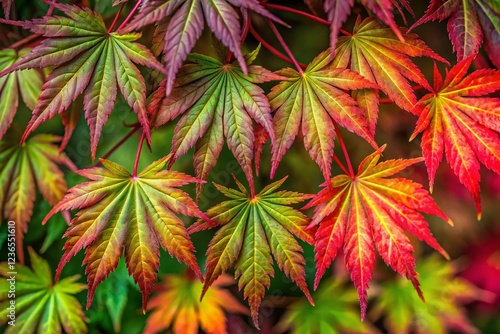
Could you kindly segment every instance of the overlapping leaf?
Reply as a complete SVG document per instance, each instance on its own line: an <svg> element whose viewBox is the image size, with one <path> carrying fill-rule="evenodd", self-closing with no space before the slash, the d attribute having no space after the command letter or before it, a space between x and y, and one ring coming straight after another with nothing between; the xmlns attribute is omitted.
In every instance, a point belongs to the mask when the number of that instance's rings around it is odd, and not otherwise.
<svg viewBox="0 0 500 334"><path fill-rule="evenodd" d="M30 109L34 109L40 92L43 81L41 74L35 70L28 70L23 72L13 73L0 78L0 137L1 139L11 124L17 110L19 102L19 92L24 102ZM20 57L29 53L30 49L21 49L18 54L15 50L7 48L0 51L0 71L2 71L15 63Z"/></svg>
<svg viewBox="0 0 500 334"><path fill-rule="evenodd" d="M215 234L209 245L207 255L204 293L217 278L234 264L236 277L238 281L239 288L244 290L244 297L248 299L254 324L258 328L258 310L265 293L265 289L270 287L270 277L274 274L272 256L276 261L280 269L294 281L312 303L305 279L305 271L303 267L305 261L302 255L302 248L294 237L295 236L309 243L313 242L312 236L304 230L308 223L308 219L301 213L287 205L300 202L311 197L304 194L286 191L276 191L286 178L266 186L259 194L253 196L237 181L239 190L227 188L216 184L217 189L231 199L215 206L207 211L207 216L221 227ZM189 228L190 233L212 227L207 223L201 220Z"/></svg>
<svg viewBox="0 0 500 334"><path fill-rule="evenodd" d="M500 70L478 70L466 76L468 70L475 56L470 56L459 63L448 72L444 81L436 67L434 73L434 88L433 92L424 96L417 104L415 112L419 117L412 139L419 133L423 132L421 145L429 176L430 188L432 189L437 168L440 164L443 154L460 181L471 193L475 201L479 219L481 216L480 191L479 183L480 179L480 162L493 171L500 174L500 138L498 134L500 130L500 99L482 96L500 89Z"/></svg>
<svg viewBox="0 0 500 334"><path fill-rule="evenodd" d="M206 23L215 36L227 46L234 54L244 74L248 74L245 60L240 47L241 31L241 25L238 14L233 6L246 10L250 10L276 21L282 22L270 13L256 0L155 0L148 3L124 30L132 31L151 23L155 23L168 18L168 22L164 30L164 42L163 53L165 57L167 72L165 85L166 95L169 95L174 87L174 82L177 73L183 62L191 51L201 34Z"/></svg>
<svg viewBox="0 0 500 334"><path fill-rule="evenodd" d="M0 76L19 70L55 66L44 84L37 104L33 112L33 116L26 129L23 139L44 121L67 109L80 94L84 94L85 116L90 127L92 157L94 158L97 145L103 127L114 106L118 87L127 102L136 113L148 139L150 139L150 128L147 116L144 78L134 63L158 70L163 72L163 67L146 47L132 41L139 39L140 34L126 34L108 33L100 15L86 8L52 3L50 4L65 13L69 17L51 16L24 23L26 28L47 38L29 54L13 65L1 72Z"/></svg>
<svg viewBox="0 0 500 334"><path fill-rule="evenodd" d="M224 64L213 58L198 54L191 54L188 59L188 63L181 68L171 95L165 96L165 80L157 90L149 107L152 117L152 125L156 127L182 115L176 126L171 149L173 154L172 162L195 146L194 161L196 175L202 179L206 179L216 162L223 147L225 137L229 147L244 171L249 183L253 185L253 174L252 165L254 154L255 137L252 120L263 126L270 135L273 144L274 138L269 103L262 89L255 84L281 78L259 66L248 66L248 76L244 75L241 69L235 64ZM246 56L248 64L254 60L259 49ZM198 187L198 195L202 188Z"/></svg>
<svg viewBox="0 0 500 334"><path fill-rule="evenodd" d="M384 282L378 301L375 305L375 314L384 314L386 318L386 327L391 334L418 333L416 334L457 332L464 333L478 333L478 331L469 320L464 304L477 300L483 300L491 297L491 293L481 290L466 280L456 277L457 268L448 262L442 261L434 256L421 260L417 267L422 290L426 296L425 303L415 296L411 285L406 281L400 279L396 282L392 281Z"/></svg>
<svg viewBox="0 0 500 334"><path fill-rule="evenodd" d="M57 145L60 140L57 136L43 134L37 135L27 140L23 145L19 145L20 136L14 131L8 132L6 137L0 143L0 215L1 219L13 220L16 224L16 247L20 262L24 264L23 245L23 236L27 231L29 222L33 212L33 208L36 197L36 190L38 189L46 201L53 205L63 198L67 188L63 173L57 165L63 165L75 171L76 167L64 153L60 154Z"/></svg>
<svg viewBox="0 0 500 334"><path fill-rule="evenodd" d="M340 281L330 281L318 289L313 295L315 305L313 306L303 300L301 300L290 305L281 319L276 328L278 332L289 332L292 334L307 334L328 333L332 334L345 333L356 333L360 334L375 333L371 329L372 325L368 321L361 322L356 305L358 301L358 297L356 292L352 287L348 287Z"/></svg>
<svg viewBox="0 0 500 334"><path fill-rule="evenodd" d="M417 35L407 33L406 29L400 28L405 42L399 40L391 29L384 27L371 17L361 21L358 16L352 35L340 37L337 42L336 55L330 66L334 68L349 68L370 81L377 84L384 93L399 106L407 111L411 111L417 101L409 81L413 81L427 89L431 89L427 81L417 66L408 57L426 56L443 62L447 62L431 50ZM360 108L364 109L370 131L374 133L377 120L379 97L378 92L372 89L363 89L354 92L354 96Z"/></svg>
<svg viewBox="0 0 500 334"><path fill-rule="evenodd" d="M188 273L184 275L166 275L156 289L156 294L148 304L148 309L153 310L148 318L144 333L150 334L161 332L171 327L174 334L197 334L200 326L204 333L227 334L226 319L224 312L248 314L248 309L242 305L238 301L225 287L235 282L230 276L224 275L220 276L206 293L204 297L200 302L200 295L202 291L203 285L195 276Z"/></svg>
<svg viewBox="0 0 500 334"><path fill-rule="evenodd" d="M36 333L40 334L64 332L70 334L87 333L86 320L81 305L73 295L85 289L85 284L76 283L79 277L78 275L69 277L53 282L51 270L47 262L36 254L30 247L29 249L32 269L18 264L15 265L15 269L10 268L8 264L4 262L0 264L0 274L2 278L0 282L0 325L5 325L8 321L15 320L12 325L8 325L5 333ZM16 271L14 284L15 288L15 300L8 296L13 272ZM15 303L14 320L8 316L12 312L8 309L13 299Z"/></svg>
<svg viewBox="0 0 500 334"><path fill-rule="evenodd" d="M413 248L404 230L407 230L447 257L446 253L439 245L432 235L424 218L419 212L435 215L451 223L449 219L437 206L429 194L421 185L404 178L387 178L424 159L390 160L378 163L385 146L365 158L360 164L357 175L339 175L327 181L327 185L306 207L316 206L311 226L319 225L315 238L315 257L317 270L315 282L316 288L321 278L337 255L339 249L343 249L345 256L345 262L352 280L358 291L361 307L362 319L365 315L367 291L374 267L375 247L385 263L412 282L419 295L421 295L413 254Z"/></svg>
<svg viewBox="0 0 500 334"><path fill-rule="evenodd" d="M275 72L288 79L274 87L268 96L272 109L276 110L273 120L273 125L276 136L276 142L272 150L273 157L271 175L273 177L280 161L293 142L301 126L304 137L304 145L312 158L320 167L325 179L329 179L334 146L335 130L335 122L360 136L370 143L375 149L378 145L373 141L374 132L370 130L363 112L345 90L354 90L366 88L377 88L377 85L365 79L355 72L345 69L336 69L326 68L329 62L328 53L322 53L311 62L303 73L287 68Z"/></svg>
<svg viewBox="0 0 500 334"><path fill-rule="evenodd" d="M64 236L68 238L64 247L65 252L57 270L58 276L66 263L83 248L86 248L85 263L89 289L87 309L90 305L96 288L117 265L119 260L124 252L127 267L143 295L143 307L146 307L147 298L156 279L156 275L159 265L159 245L180 261L185 262L197 275L202 277L194 253L194 247L181 219L175 213L199 217L204 216L191 198L177 187L200 180L181 173L163 169L171 156L167 156L151 164L135 177L121 166L108 160L100 159L105 168L98 167L82 170L77 173L91 180L70 189L63 199L51 210L43 222L45 222L56 212L63 210L80 209Z"/></svg>
<svg viewBox="0 0 500 334"><path fill-rule="evenodd" d="M450 38L452 42L454 51L457 53L458 62L472 55L477 54L481 45L484 40L489 57L496 67L500 68L500 8L496 5L494 1L480 0L432 0L428 8L423 17L418 20L410 29L429 21L442 21L448 18L448 22L447 26Z"/></svg>
<svg viewBox="0 0 500 334"><path fill-rule="evenodd" d="M333 54L334 52L340 30L343 24L348 17L354 4L354 0L324 0L324 9L330 22L330 43ZM392 29L395 35L400 41L404 42L405 40L403 33L400 30L394 20L393 9L396 8L404 19L404 15L402 9L398 2L394 0L361 0L361 2L368 10L372 12L383 22ZM408 0L400 0L401 5L404 7L413 15L413 13Z"/></svg>

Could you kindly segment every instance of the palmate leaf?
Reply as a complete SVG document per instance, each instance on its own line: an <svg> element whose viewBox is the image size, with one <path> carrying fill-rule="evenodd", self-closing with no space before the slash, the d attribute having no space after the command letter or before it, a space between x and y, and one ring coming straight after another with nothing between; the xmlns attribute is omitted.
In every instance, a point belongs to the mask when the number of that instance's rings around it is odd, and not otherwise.
<svg viewBox="0 0 500 334"><path fill-rule="evenodd" d="M13 130L8 132L4 139L0 143L0 218L15 221L16 225L16 247L20 262L24 264L23 237L27 231L29 222L33 212L33 209L37 188L45 200L52 205L56 204L64 195L67 189L66 183L63 172L59 169L58 165L63 165L75 171L76 167L64 153L60 153L56 144L61 138L53 135L39 134L25 141L23 145L19 145L20 134Z"/></svg>
<svg viewBox="0 0 500 334"><path fill-rule="evenodd" d="M59 333L78 334L87 332L86 321L81 305L73 295L85 289L85 285L77 282L79 275L69 277L53 282L51 270L47 262L36 254L30 247L29 250L32 269L16 264L15 270L11 269L7 263L0 263L0 274L3 278L0 282L0 326L11 320L8 316L10 312L9 308L11 300L15 300L15 326L7 326L5 333L37 333L41 334L50 333ZM8 297L12 275L11 271L16 271L15 278L15 298Z"/></svg>
<svg viewBox="0 0 500 334"><path fill-rule="evenodd" d="M414 82L429 90L431 89L427 81L417 66L408 57L425 56L447 63L444 59L435 53L422 41L414 34L408 34L404 28L400 28L405 42L400 41L390 28L384 27L373 18L368 18L361 21L358 16L352 35L340 37L337 42L336 55L330 66L332 68L349 68L370 81L377 84L384 93L399 106L404 110L411 111L417 101L409 80ZM354 96L360 108L365 111L365 117L368 121L370 131L374 133L378 115L379 93L374 89L363 89L354 92Z"/></svg>
<svg viewBox="0 0 500 334"><path fill-rule="evenodd" d="M362 111L351 96L343 90L354 90L366 88L376 89L377 85L365 79L358 74L347 69L338 69L326 68L329 62L328 54L324 52L314 59L302 74L288 67L275 73L288 79L273 87L268 96L272 109L276 111L273 118L273 125L276 136L276 143L272 149L273 158L271 172L271 177L273 177L282 158L293 142L301 126L304 137L304 145L313 160L318 164L326 180L330 178L331 161L333 156L335 132L334 122L359 135L371 144L374 148L378 147L373 138L374 132L370 130Z"/></svg>
<svg viewBox="0 0 500 334"><path fill-rule="evenodd" d="M256 0L151 0L129 24L125 27L125 31L130 32L151 23L155 23L168 18L168 22L164 30L164 43L163 52L167 70L166 80L164 88L168 96L174 87L174 82L177 73L183 62L191 51L201 34L206 23L217 38L233 52L244 74L248 74L247 67L240 45L241 33L241 25L238 14L234 7L253 11L278 22L282 22L269 12Z"/></svg>
<svg viewBox="0 0 500 334"><path fill-rule="evenodd" d="M253 185L253 174L252 165L254 154L255 138L252 119L263 127L270 134L272 143L274 143L274 133L272 126L269 103L262 89L254 84L282 78L259 66L249 65L247 77L236 64L223 64L219 60L199 54L193 54L188 57L187 64L182 67L176 80L176 86L170 96L165 96L165 80L155 93L152 102L148 107L152 117L152 125L157 127L181 115L175 129L171 150L173 154L172 163L195 145L194 162L196 174L200 179L206 179L216 162L223 147L225 136L229 148L244 171L249 183ZM245 57L249 63L257 56L258 49ZM201 191L201 184L198 189L198 196Z"/></svg>
<svg viewBox="0 0 500 334"><path fill-rule="evenodd" d="M207 292L212 283L224 272L234 265L239 288L244 290L244 297L248 299L254 324L258 329L258 310L265 293L265 289L270 287L270 276L274 275L272 256L276 261L280 269L294 281L312 303L305 279L304 260L301 247L294 236L309 243L313 242L312 235L304 230L309 221L302 213L288 206L308 199L310 195L287 191L275 191L282 185L286 178L266 186L258 195L253 196L236 180L239 190L227 188L216 184L217 189L231 199L215 206L207 211L207 215L210 219L221 227L215 234L209 245L207 252L205 283L203 289L203 293ZM188 228L190 233L213 227L202 219Z"/></svg>
<svg viewBox="0 0 500 334"><path fill-rule="evenodd" d="M326 186L305 208L316 206L310 227L319 224L315 239L315 258L317 270L315 282L317 288L321 278L336 256L340 248L344 250L346 266L358 291L361 307L361 317L365 317L367 291L374 266L376 249L386 264L411 281L420 296L412 244L405 234L405 229L447 257L447 253L442 249L432 235L424 218L419 212L435 215L451 223L449 219L437 206L429 194L421 185L404 178L387 178L422 160L422 158L390 160L378 163L385 146L365 158L360 164L357 175L337 175L327 182Z"/></svg>
<svg viewBox="0 0 500 334"><path fill-rule="evenodd" d="M332 334L351 333L365 334L377 332L371 329L372 325L366 321L362 322L359 317L359 313L356 306L358 302L358 297L356 292L352 286L347 286L341 281L330 281L320 287L313 295L315 303L314 307L303 299L288 306L276 328L279 333L288 332L292 334L310 334L327 333Z"/></svg>
<svg viewBox="0 0 500 334"><path fill-rule="evenodd" d="M0 78L0 140L11 124L17 110L19 102L19 92L25 104L31 109L34 109L41 90L43 79L40 73L35 70L28 70L23 72L13 73ZM20 57L29 53L30 49L21 49L18 54L15 50L7 48L0 51L0 71L2 71L15 63Z"/></svg>
<svg viewBox="0 0 500 334"><path fill-rule="evenodd" d="M139 39L140 34L126 34L108 33L100 15L86 8L52 3L50 4L64 13L69 17L51 16L27 22L23 25L33 32L48 37L43 42L15 64L0 72L0 77L18 70L56 66L46 79L31 119L25 131L23 139L44 121L67 109L80 94L84 94L85 117L90 127L92 159L94 158L98 141L103 127L114 106L118 87L127 102L136 113L149 141L150 139L150 128L147 116L144 78L134 63L158 70L163 72L163 67L146 47L132 41Z"/></svg>
<svg viewBox="0 0 500 334"><path fill-rule="evenodd" d="M338 35L343 24L347 19L354 4L354 0L324 0L324 9L330 24L330 43L332 53L335 53L335 49L338 37ZM361 0L361 2L368 10L372 12L383 22L392 29L395 35L401 42L405 41L404 35L400 30L394 20L393 10L395 6L403 18L404 17L402 9L397 0ZM408 0L399 0L402 6L408 10L413 16L413 13Z"/></svg>
<svg viewBox="0 0 500 334"><path fill-rule="evenodd" d="M496 5L494 1L480 0L432 0L428 8L423 17L418 20L410 29L412 29L428 21L442 21L448 18L447 28L453 45L453 50L456 51L458 62L472 55L477 54L481 45L484 40L489 57L496 67L500 68L500 8Z"/></svg>
<svg viewBox="0 0 500 334"><path fill-rule="evenodd" d="M442 159L444 153L448 162L460 181L471 193L475 201L478 213L478 220L481 216L480 189L479 185L480 177L480 162L495 173L500 173L500 138L498 134L500 130L500 99L482 96L500 89L500 70L478 70L466 76L468 70L475 56L473 55L460 62L449 71L444 81L436 67L434 73L434 88L433 92L424 96L418 103L414 111L419 117L412 139L419 133L423 132L421 145L429 176L430 189L432 190L436 171Z"/></svg>
<svg viewBox="0 0 500 334"><path fill-rule="evenodd" d="M227 334L226 319L224 312L248 314L248 309L239 302L225 287L234 283L233 279L227 275L220 276L206 293L204 297L200 302L200 295L202 291L203 285L190 271L183 275L166 275L155 289L156 293L148 305L148 309L153 311L148 317L144 333L151 334L161 332L172 327L174 334L197 334L200 326L204 333Z"/></svg>
<svg viewBox="0 0 500 334"><path fill-rule="evenodd" d="M91 305L94 293L97 287L118 264L120 258L124 252L127 268L143 295L143 308L146 308L147 298L156 279L160 256L159 245L168 251L170 255L185 263L201 278L201 274L194 253L194 247L182 221L175 213L191 216L204 217L192 199L177 187L200 180L181 173L163 169L171 156L167 156L151 164L136 176L132 176L128 171L121 166L108 160L100 159L105 168L98 167L82 170L77 173L91 180L68 190L67 194L49 213L42 223L44 223L56 212L63 210L80 209L64 236L68 238L64 247L64 253L56 273L57 277L66 263L83 248L86 248L84 261L89 287L87 308Z"/></svg>
<svg viewBox="0 0 500 334"><path fill-rule="evenodd" d="M477 329L472 325L463 304L487 298L492 294L478 288L466 280L456 277L457 268L453 264L441 260L435 256L431 256L420 261L417 267L422 290L426 296L426 303L417 298L409 282L401 279L384 282L380 290L381 291L373 313L386 316L385 323L389 333L395 334L418 333L416 334L457 332L464 333L478 333Z"/></svg>

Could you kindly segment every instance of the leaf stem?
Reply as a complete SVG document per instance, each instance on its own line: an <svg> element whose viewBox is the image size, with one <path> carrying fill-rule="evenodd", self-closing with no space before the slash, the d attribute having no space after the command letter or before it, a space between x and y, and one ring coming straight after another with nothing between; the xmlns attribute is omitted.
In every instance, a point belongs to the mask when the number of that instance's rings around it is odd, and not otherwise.
<svg viewBox="0 0 500 334"><path fill-rule="evenodd" d="M146 136L145 132L143 130L139 143L134 164L132 177L134 178L137 177L138 164L139 162L140 156L142 149L144 140Z"/></svg>
<svg viewBox="0 0 500 334"><path fill-rule="evenodd" d="M292 8L286 6L274 4L266 3L262 3L263 6L268 8L271 9L279 10L296 14L315 21L326 25L330 25L330 22L314 15L303 11Z"/></svg>
<svg viewBox="0 0 500 334"><path fill-rule="evenodd" d="M346 160L349 172L348 175L353 178L355 176L353 168L344 142L337 123L335 122L333 122L335 129L336 134L343 152L345 159Z"/></svg>
<svg viewBox="0 0 500 334"><path fill-rule="evenodd" d="M118 31L122 29L130 20L137 10L141 4L142 2L142 0L138 0L136 4L135 5L132 10L121 24L117 29Z"/></svg>
<svg viewBox="0 0 500 334"><path fill-rule="evenodd" d="M9 47L10 48L14 49L19 47L41 36L42 35L36 34L32 34L16 42Z"/></svg>
<svg viewBox="0 0 500 334"><path fill-rule="evenodd" d="M297 61L293 55L293 54L283 38L272 21L270 19L266 19L267 22L273 32L278 40L296 68L298 72L302 75L304 74L302 67L301 67L299 62Z"/></svg>
<svg viewBox="0 0 500 334"><path fill-rule="evenodd" d="M274 55L288 63L293 65L293 61L288 57L282 53L267 42L260 36L251 24L250 23L249 28L250 32L258 42L259 42ZM302 68L306 68L306 64L299 63L299 64Z"/></svg>
<svg viewBox="0 0 500 334"><path fill-rule="evenodd" d="M342 170L346 175L349 175L349 173L347 169L346 168L335 154L334 153L333 158L336 163Z"/></svg>
<svg viewBox="0 0 500 334"><path fill-rule="evenodd" d="M108 151L102 158L105 159L109 158L112 154L130 138L137 130L141 128L140 124L138 122L126 136L125 136ZM100 161L99 161L95 163L93 167L97 167L101 165Z"/></svg>
<svg viewBox="0 0 500 334"><path fill-rule="evenodd" d="M120 7L116 15L115 16L113 21L111 25L108 30L108 33L112 33L111 32L115 26L117 22L119 17L121 14L124 7L126 3L127 2L123 2Z"/></svg>
<svg viewBox="0 0 500 334"><path fill-rule="evenodd" d="M23 27L23 22L20 21L10 20L0 18L0 23L2 23L4 24L16 26Z"/></svg>

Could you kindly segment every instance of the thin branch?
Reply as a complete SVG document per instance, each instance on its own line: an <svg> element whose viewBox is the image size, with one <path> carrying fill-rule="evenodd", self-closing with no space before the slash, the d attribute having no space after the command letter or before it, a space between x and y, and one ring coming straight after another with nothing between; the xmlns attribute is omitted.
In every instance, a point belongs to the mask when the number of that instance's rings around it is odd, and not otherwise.
<svg viewBox="0 0 500 334"><path fill-rule="evenodd" d="M142 2L142 0L138 0L136 4L135 5L132 10L121 24L117 29L118 31L120 30L127 24L138 9Z"/></svg>
<svg viewBox="0 0 500 334"><path fill-rule="evenodd" d="M271 9L279 10L296 14L315 21L326 25L330 25L330 22L314 15L309 13L292 8L286 6L274 4L267 3L263 3L263 6L268 8Z"/></svg>
<svg viewBox="0 0 500 334"><path fill-rule="evenodd" d="M276 49L262 38L253 27L250 23L249 29L254 38L258 41L267 49L276 56L281 59L288 63L293 65L293 63L291 59ZM300 63L299 63L301 67L305 69L307 65Z"/></svg>
<svg viewBox="0 0 500 334"><path fill-rule="evenodd" d="M301 67L299 62L297 61L293 55L293 54L283 38L272 21L270 19L266 19L267 22L273 32L285 51L292 62L295 66L298 72L302 75L304 74L302 67Z"/></svg>
<svg viewBox="0 0 500 334"><path fill-rule="evenodd" d="M344 142L337 123L335 122L333 122L335 129L336 134L343 152L345 159L347 163L349 172L348 175L352 177L352 178L355 176L353 168Z"/></svg>
<svg viewBox="0 0 500 334"><path fill-rule="evenodd" d="M138 164L139 162L140 156L142 149L144 140L146 135L144 131L143 130L139 143L134 164L132 177L134 178L137 177Z"/></svg>
<svg viewBox="0 0 500 334"><path fill-rule="evenodd" d="M132 136L137 130L141 128L142 127L138 124L132 128L132 130L117 143L102 157L102 159L106 159L108 158ZM100 161L99 161L95 163L93 167L97 167L101 165Z"/></svg>
<svg viewBox="0 0 500 334"><path fill-rule="evenodd" d="M108 30L108 33L111 33L117 22L119 17L121 14L124 7L126 3L127 2L123 2L120 7L116 15L115 16L113 21L111 25Z"/></svg>

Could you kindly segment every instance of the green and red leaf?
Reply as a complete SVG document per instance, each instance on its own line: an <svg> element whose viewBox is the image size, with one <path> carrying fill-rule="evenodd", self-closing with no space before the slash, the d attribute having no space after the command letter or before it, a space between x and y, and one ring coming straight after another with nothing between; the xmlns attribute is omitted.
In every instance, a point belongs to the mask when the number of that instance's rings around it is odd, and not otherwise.
<svg viewBox="0 0 500 334"><path fill-rule="evenodd" d="M361 307L361 318L365 317L367 291L374 267L375 247L385 263L412 282L419 295L421 295L413 254L413 248L405 232L406 230L427 243L447 258L447 253L442 249L432 235L424 218L419 212L435 215L450 223L452 222L437 206L429 194L421 185L404 178L387 178L422 160L423 159L391 160L378 163L385 146L365 158L360 164L357 175L338 175L332 178L318 194L306 207L316 206L310 226L319 225L315 238L315 257L317 270L315 282L316 288L326 270L337 255L339 249L343 249L347 269L358 291Z"/></svg>
<svg viewBox="0 0 500 334"><path fill-rule="evenodd" d="M334 146L335 130L334 122L357 134L371 144L374 148L378 147L373 138L374 132L370 130L362 110L356 105L356 101L345 91L369 88L377 89L377 85L365 79L355 72L345 69L333 69L327 67L329 62L328 53L324 52L317 57L311 62L302 74L290 68L285 68L275 73L288 79L272 88L268 96L272 109L276 110L273 119L273 127L276 134L276 143L272 149L273 158L272 162L271 177L273 177L282 158L293 142L301 127L304 138L304 145L311 157L319 166L325 178L329 179Z"/></svg>
<svg viewBox="0 0 500 334"><path fill-rule="evenodd" d="M108 160L100 159L105 168L97 167L82 170L77 173L91 180L71 188L60 202L52 209L44 220L43 224L56 212L63 210L80 209L73 220L65 235L68 239L64 247L65 251L57 270L57 277L68 261L84 247L86 255L84 260L89 288L87 308L91 305L96 288L116 267L123 253L130 274L138 284L143 296L143 308L145 309L148 296L156 279L159 262L159 246L168 251L170 255L185 263L201 278L201 274L194 253L194 247L182 221L177 214L199 217L205 217L191 198L177 187L200 180L181 173L163 169L170 158L170 155L151 164L136 176L132 176L128 171L121 166Z"/></svg>
<svg viewBox="0 0 500 334"><path fill-rule="evenodd" d="M108 33L100 15L86 8L61 4L50 4L64 13L69 17L49 16L27 22L23 25L34 33L43 35L46 39L20 60L0 73L0 77L15 71L36 68L56 66L46 79L31 119L25 131L23 140L42 123L67 109L80 94L84 94L85 117L90 127L92 158L95 158L96 148L103 127L114 106L118 87L129 105L137 114L148 140L150 140L150 128L146 108L146 92L144 78L134 63L164 72L163 66L157 61L149 50L140 44L132 42L139 38L141 34L126 34Z"/></svg>
<svg viewBox="0 0 500 334"><path fill-rule="evenodd" d="M305 279L303 251L294 236L309 243L313 242L313 236L303 229L309 224L308 219L300 212L288 206L306 200L312 196L299 193L286 191L276 191L286 179L282 179L267 186L258 194L253 196L237 181L238 190L228 188L215 184L218 190L231 199L215 206L207 211L207 215L212 221L221 226L214 236L209 245L207 253L204 293L220 275L234 265L235 275L238 280L239 289L243 289L244 297L248 299L254 324L258 328L258 311L266 290L270 285L270 277L274 275L273 265L273 257L282 271L294 281L312 303ZM190 226L189 231L194 232L213 227L200 219L196 224Z"/></svg>

